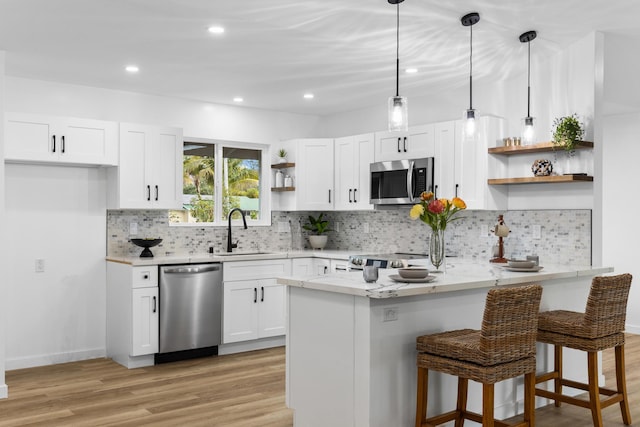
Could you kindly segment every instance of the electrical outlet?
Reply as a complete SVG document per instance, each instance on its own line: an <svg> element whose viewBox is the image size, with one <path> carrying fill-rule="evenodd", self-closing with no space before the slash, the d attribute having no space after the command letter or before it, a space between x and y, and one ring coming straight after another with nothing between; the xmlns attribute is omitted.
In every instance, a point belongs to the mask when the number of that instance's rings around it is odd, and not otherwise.
<svg viewBox="0 0 640 427"><path fill-rule="evenodd" d="M483 224L481 225L480 226L480 236L481 238L485 238L489 236L489 231L488 226L487 224Z"/></svg>
<svg viewBox="0 0 640 427"><path fill-rule="evenodd" d="M137 235L138 233L138 223L136 222L131 222L129 225L129 235Z"/></svg>
<svg viewBox="0 0 640 427"><path fill-rule="evenodd" d="M399 308L395 307L384 308L384 322L394 321L398 320L398 309Z"/></svg>
<svg viewBox="0 0 640 427"><path fill-rule="evenodd" d="M364 222L366 223L363 223L363 233L369 233L370 231L369 223L368 222Z"/></svg>
<svg viewBox="0 0 640 427"><path fill-rule="evenodd" d="M532 238L535 239L541 239L541 225L535 224L537 225L532 225Z"/></svg>
<svg viewBox="0 0 640 427"><path fill-rule="evenodd" d="M289 222L285 221L279 221L278 224L278 232L281 233L289 232L290 230L290 226Z"/></svg>
<svg viewBox="0 0 640 427"><path fill-rule="evenodd" d="M45 260L43 259L36 259L35 262L35 272L37 273L41 273L45 271Z"/></svg>

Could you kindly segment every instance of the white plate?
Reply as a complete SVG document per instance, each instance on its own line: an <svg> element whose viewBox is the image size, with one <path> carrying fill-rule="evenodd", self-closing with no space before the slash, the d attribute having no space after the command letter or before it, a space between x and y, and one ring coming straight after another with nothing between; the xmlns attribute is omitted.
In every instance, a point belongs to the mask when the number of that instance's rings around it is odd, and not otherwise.
<svg viewBox="0 0 640 427"><path fill-rule="evenodd" d="M408 283L428 283L436 279L436 276L434 276L430 275L424 278L404 278L399 275L395 274L387 276L391 279L397 282Z"/></svg>
<svg viewBox="0 0 640 427"><path fill-rule="evenodd" d="M505 266L504 268L509 271L518 272L537 272L544 268L541 266L537 266L530 268L520 268Z"/></svg>

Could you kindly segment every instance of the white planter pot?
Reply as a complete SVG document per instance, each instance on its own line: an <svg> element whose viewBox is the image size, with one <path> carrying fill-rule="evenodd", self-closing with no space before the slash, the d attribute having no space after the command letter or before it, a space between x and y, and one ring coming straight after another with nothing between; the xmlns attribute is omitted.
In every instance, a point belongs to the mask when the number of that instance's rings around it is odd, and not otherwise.
<svg viewBox="0 0 640 427"><path fill-rule="evenodd" d="M278 161L280 164L287 163L287 158L285 157L280 157L279 156Z"/></svg>
<svg viewBox="0 0 640 427"><path fill-rule="evenodd" d="M328 238L328 236L324 235L312 235L308 237L310 245L313 249L322 249L326 246Z"/></svg>

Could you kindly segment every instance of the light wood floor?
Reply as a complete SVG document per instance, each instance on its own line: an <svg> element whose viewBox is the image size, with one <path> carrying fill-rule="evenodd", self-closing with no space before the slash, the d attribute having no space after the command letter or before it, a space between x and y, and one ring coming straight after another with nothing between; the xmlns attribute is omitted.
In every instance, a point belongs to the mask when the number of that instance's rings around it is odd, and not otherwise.
<svg viewBox="0 0 640 427"><path fill-rule="evenodd" d="M8 399L0 400L0 426L140 426L152 424L158 426L291 427L292 423L292 412L286 408L284 400L284 347L234 355L165 364L153 367L128 370L106 359L101 359L6 372L6 379L10 395ZM566 405L557 408L550 406L536 410L537 427L579 427L592 425L589 410ZM640 336L629 335L626 343L627 381L632 418L640 426ZM604 409L604 426L622 426L619 405ZM613 351L606 350L603 359L604 372L608 386L615 383L613 372Z"/></svg>

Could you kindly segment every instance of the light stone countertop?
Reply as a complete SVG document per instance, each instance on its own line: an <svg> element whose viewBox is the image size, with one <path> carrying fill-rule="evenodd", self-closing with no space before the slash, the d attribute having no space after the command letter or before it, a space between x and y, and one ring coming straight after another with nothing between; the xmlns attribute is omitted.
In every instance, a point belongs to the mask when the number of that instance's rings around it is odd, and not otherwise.
<svg viewBox="0 0 640 427"><path fill-rule="evenodd" d="M286 277L278 278L278 283L290 286L367 297L376 299L412 296L426 294L459 291L505 285L512 285L528 283L537 283L550 280L595 276L613 272L613 267L602 267L559 265L546 265L538 272L513 272L505 269L505 264L492 264L488 262L474 262L469 260L457 259L453 261L447 261L447 273L431 273L437 278L429 283L399 283L388 277L398 273L394 269L379 269L379 280L375 283L365 283L362 271L338 272L327 275L322 275L303 277Z"/></svg>
<svg viewBox="0 0 640 427"><path fill-rule="evenodd" d="M304 258L311 257L318 258L348 260L349 255L353 255L355 251L335 250L309 250L307 251L301 251L279 252L278 251L257 253L253 252L241 253L243 252L235 252L229 255L225 253L207 254L188 254L171 256L146 258L134 257L119 257L107 256L106 260L110 262L115 262L127 264L134 266L185 264L206 263L244 261L295 258Z"/></svg>

